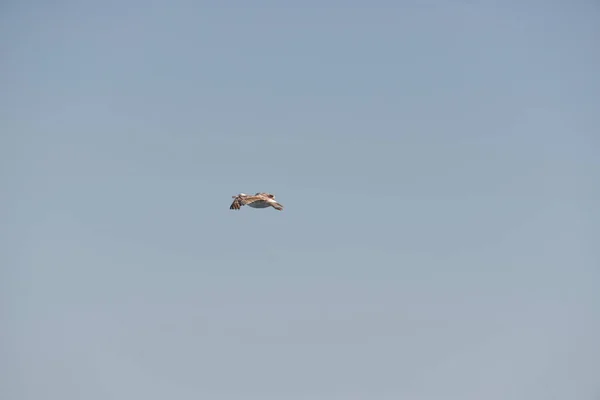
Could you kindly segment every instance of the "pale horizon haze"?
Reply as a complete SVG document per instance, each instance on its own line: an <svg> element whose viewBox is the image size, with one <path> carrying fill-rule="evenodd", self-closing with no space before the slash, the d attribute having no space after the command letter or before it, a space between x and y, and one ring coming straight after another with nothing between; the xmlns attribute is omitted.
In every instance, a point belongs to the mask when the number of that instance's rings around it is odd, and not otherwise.
<svg viewBox="0 0 600 400"><path fill-rule="evenodd" d="M0 310L0 395L3 400L360 400L600 400L600 4L596 1L284 1L59 1L6 1L0 5L0 176L1 187ZM286 209L229 209L233 194L271 192Z"/></svg>

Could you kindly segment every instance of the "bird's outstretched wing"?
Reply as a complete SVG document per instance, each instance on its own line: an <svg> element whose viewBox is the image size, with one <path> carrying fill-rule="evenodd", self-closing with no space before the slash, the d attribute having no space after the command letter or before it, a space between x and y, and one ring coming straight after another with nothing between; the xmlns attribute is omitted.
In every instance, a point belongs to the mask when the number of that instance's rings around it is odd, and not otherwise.
<svg viewBox="0 0 600 400"><path fill-rule="evenodd" d="M234 197L234 200L230 206L230 209L233 210L239 210L243 204L241 199L239 196L235 196L237 197Z"/></svg>
<svg viewBox="0 0 600 400"><path fill-rule="evenodd" d="M230 207L230 209L234 210L238 210L243 206L258 201L264 201L265 199L260 196L241 196L239 195L234 197L234 201L232 203Z"/></svg>
<svg viewBox="0 0 600 400"><path fill-rule="evenodd" d="M258 192L257 194L256 192L256 196L263 196L267 198L273 199L276 197L273 194L269 193L262 192Z"/></svg>

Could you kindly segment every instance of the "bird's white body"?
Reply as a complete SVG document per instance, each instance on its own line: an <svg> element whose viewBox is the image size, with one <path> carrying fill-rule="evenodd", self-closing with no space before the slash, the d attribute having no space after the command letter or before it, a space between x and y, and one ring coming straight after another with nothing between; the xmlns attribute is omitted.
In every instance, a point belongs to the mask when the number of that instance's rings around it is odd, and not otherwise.
<svg viewBox="0 0 600 400"><path fill-rule="evenodd" d="M250 207L255 208L266 208L271 206L270 202L266 201L256 201L254 202L246 204Z"/></svg>

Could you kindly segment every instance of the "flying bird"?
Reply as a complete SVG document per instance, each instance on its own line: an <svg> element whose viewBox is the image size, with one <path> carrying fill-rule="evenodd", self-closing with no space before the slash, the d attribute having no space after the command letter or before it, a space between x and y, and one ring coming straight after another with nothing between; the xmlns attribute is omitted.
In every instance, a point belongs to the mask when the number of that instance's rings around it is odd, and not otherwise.
<svg viewBox="0 0 600 400"><path fill-rule="evenodd" d="M272 207L279 211L283 210L283 206L275 200L275 196L273 194L261 192L259 192L254 195L249 195L242 193L231 197L234 199L230 207L231 210L239 210L242 206L247 205L253 208L263 208Z"/></svg>

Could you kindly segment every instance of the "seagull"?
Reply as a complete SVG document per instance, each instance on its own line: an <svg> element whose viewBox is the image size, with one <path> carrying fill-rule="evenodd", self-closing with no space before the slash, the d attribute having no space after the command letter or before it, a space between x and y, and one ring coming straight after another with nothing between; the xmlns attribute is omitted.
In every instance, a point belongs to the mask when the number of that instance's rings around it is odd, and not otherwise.
<svg viewBox="0 0 600 400"><path fill-rule="evenodd" d="M273 194L261 192L259 192L254 195L249 195L242 193L232 197L234 200L229 208L232 210L239 210L242 206L247 205L254 208L263 208L272 207L279 211L283 210L283 206L275 200L275 196Z"/></svg>

